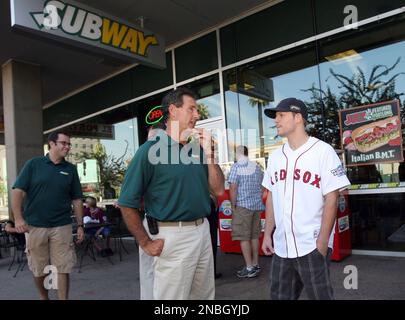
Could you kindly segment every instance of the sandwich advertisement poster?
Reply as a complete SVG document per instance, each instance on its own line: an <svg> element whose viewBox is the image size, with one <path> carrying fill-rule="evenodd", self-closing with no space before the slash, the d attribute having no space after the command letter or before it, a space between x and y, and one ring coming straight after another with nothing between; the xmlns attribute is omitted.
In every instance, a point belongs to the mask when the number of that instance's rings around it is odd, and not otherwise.
<svg viewBox="0 0 405 320"><path fill-rule="evenodd" d="M339 117L341 134L342 148L345 154L346 166L355 166L382 163L403 162L401 124L399 102L398 100L391 101L357 107L339 111Z"/></svg>

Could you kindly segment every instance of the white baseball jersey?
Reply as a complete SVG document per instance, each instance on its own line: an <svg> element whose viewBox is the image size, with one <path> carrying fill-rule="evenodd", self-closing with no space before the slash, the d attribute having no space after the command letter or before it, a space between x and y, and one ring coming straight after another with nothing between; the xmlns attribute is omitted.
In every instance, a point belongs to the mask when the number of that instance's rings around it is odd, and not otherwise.
<svg viewBox="0 0 405 320"><path fill-rule="evenodd" d="M333 148L328 144L314 137L310 137L307 142L296 150L292 150L287 143L277 150L269 157L267 169L265 173L262 185L272 193L276 229L273 236L275 253L279 256L285 258L294 258L303 256L313 251L316 247L316 241L320 232L324 203L324 196L333 191L347 187L350 183L339 158ZM333 248L334 227L329 242L329 247Z"/></svg>

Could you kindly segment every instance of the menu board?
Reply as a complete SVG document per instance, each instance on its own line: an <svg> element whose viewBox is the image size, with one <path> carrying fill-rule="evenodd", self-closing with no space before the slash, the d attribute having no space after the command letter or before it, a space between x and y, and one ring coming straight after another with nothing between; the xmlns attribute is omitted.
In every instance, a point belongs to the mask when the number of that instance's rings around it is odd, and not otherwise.
<svg viewBox="0 0 405 320"><path fill-rule="evenodd" d="M402 134L399 103L398 99L374 104L366 105L348 109L339 110L339 118L342 148L344 152L346 167L384 163L403 162Z"/></svg>

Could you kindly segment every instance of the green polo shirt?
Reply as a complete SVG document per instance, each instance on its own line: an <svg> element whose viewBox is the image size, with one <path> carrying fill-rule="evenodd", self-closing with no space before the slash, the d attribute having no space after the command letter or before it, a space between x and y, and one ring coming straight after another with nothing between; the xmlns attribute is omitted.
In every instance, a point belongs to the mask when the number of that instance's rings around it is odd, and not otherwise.
<svg viewBox="0 0 405 320"><path fill-rule="evenodd" d="M37 157L27 161L13 186L13 189L17 188L26 192L24 204L24 217L28 225L47 228L62 226L71 223L72 205L72 200L82 198L81 186L76 167L70 163L64 160L58 164L54 164L48 156Z"/></svg>
<svg viewBox="0 0 405 320"><path fill-rule="evenodd" d="M149 215L160 221L189 221L210 215L210 202L208 180L208 169L202 149L198 145L191 151L189 145L184 146L171 139L163 130L160 135L153 140L145 143L138 149L126 173L118 202L120 206L135 208L139 208L143 197L146 210Z"/></svg>

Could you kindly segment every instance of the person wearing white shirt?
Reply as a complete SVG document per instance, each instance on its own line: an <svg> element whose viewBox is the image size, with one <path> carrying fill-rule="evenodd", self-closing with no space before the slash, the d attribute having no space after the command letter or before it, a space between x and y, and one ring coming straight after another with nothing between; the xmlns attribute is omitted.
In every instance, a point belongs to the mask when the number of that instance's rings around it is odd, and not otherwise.
<svg viewBox="0 0 405 320"><path fill-rule="evenodd" d="M316 138L308 136L305 130L308 112L304 102L294 98L289 98L281 101L275 109L266 109L265 114L271 118L275 118L278 135L287 138L288 142L271 154L269 158L262 185L269 190L266 202L266 220L264 238L261 250L267 255L273 255L270 279L270 296L272 300L287 299L298 299L304 287L309 299L333 299L333 289L330 282L329 265L333 244L334 230L339 192L350 184L340 160L332 147L328 144Z"/></svg>

